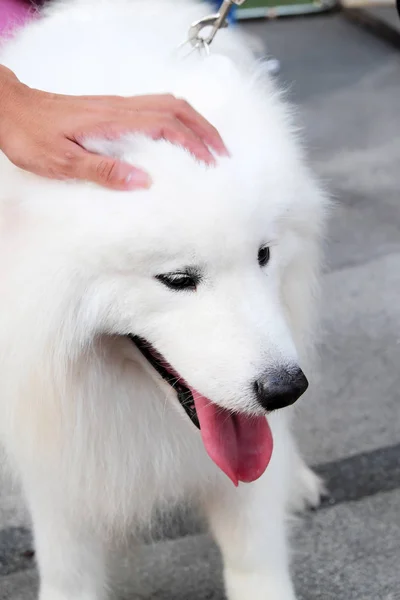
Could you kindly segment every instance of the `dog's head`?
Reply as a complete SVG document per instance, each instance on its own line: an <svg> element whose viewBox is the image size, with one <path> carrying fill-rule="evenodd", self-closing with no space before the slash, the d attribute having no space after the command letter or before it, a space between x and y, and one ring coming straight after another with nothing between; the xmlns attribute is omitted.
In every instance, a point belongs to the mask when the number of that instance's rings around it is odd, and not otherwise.
<svg viewBox="0 0 400 600"><path fill-rule="evenodd" d="M61 340L67 340L74 351L98 335L131 336L139 362L162 387L166 381L177 387L179 400L195 423L199 420L206 447L213 459L234 480L253 480L266 468L272 449L265 413L294 403L308 387L301 360L305 348L315 275L317 242L321 221L322 197L292 143L281 134L279 147L260 146L250 157L238 146L232 149L232 158L222 159L216 168L204 168L181 150L165 144L129 139L113 145L113 152L151 172L155 183L148 192L116 193L88 185L31 180L26 190L27 204L22 206L20 249L32 283L25 290L28 297L36 293L46 310L45 318ZM247 436L245 458L228 459L219 439L236 436L236 455ZM258 455L249 467L249 453ZM229 416L237 415L235 422Z"/></svg>

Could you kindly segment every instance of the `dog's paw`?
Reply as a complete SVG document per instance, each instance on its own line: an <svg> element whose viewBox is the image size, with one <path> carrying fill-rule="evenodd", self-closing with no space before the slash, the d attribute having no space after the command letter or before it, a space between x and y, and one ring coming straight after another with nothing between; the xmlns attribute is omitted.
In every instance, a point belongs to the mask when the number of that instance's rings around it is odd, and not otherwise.
<svg viewBox="0 0 400 600"><path fill-rule="evenodd" d="M41 588L38 600L105 600L105 590L99 591L77 590L73 588L67 590L56 588L46 585L42 585Z"/></svg>
<svg viewBox="0 0 400 600"><path fill-rule="evenodd" d="M299 513L306 511L308 509L317 509L320 505L323 499L329 495L323 479L319 476L303 462L300 463L296 474L295 487L294 492L291 496L289 506L290 512Z"/></svg>
<svg viewBox="0 0 400 600"><path fill-rule="evenodd" d="M292 584L288 575L282 575L280 578L276 573L272 576L268 576L264 574L230 570L225 570L225 581L226 593L228 600L296 600Z"/></svg>

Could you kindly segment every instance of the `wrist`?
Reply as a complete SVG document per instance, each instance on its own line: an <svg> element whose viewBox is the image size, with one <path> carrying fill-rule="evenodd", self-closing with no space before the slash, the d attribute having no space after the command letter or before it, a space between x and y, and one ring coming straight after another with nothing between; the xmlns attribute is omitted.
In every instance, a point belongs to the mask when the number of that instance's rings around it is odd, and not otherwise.
<svg viewBox="0 0 400 600"><path fill-rule="evenodd" d="M0 64L0 104L1 108L0 115L0 151L3 146L3 139L7 134L8 125L13 121L13 116L20 105L29 88L20 82L13 72Z"/></svg>
<svg viewBox="0 0 400 600"><path fill-rule="evenodd" d="M12 71L6 67L0 64L0 100L2 108L7 106L10 101L10 96L14 95L14 90L23 85Z"/></svg>

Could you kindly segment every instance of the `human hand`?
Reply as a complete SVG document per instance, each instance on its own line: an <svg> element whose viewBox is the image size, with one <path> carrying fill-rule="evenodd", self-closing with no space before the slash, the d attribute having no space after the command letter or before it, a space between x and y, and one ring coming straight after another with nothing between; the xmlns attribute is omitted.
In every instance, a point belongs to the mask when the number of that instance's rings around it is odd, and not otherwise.
<svg viewBox="0 0 400 600"><path fill-rule="evenodd" d="M24 85L6 68L0 66L0 97L2 109L0 119L0 148L11 161L20 168L48 178L59 179L78 179L92 181L110 188L122 190L146 188L151 185L150 175L139 169L113 158L97 155L82 148L83 139L94 137L114 139L128 133L140 133L156 140L163 139L184 147L200 160L212 165L215 161L210 149L221 155L226 155L227 151L218 132L186 102L169 95L140 96L127 98L112 96L69 96L53 94L32 89Z"/></svg>

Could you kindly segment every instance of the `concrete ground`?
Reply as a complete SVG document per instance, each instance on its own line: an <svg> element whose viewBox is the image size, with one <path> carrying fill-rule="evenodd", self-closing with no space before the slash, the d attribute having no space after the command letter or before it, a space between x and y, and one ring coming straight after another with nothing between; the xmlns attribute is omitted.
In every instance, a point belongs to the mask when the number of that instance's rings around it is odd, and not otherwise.
<svg viewBox="0 0 400 600"><path fill-rule="evenodd" d="M297 424L304 454L326 478L332 499L306 518L295 531L294 574L299 600L400 600L400 299L400 53L337 15L306 19L253 23L247 26L266 41L271 52L282 61L281 77L292 100L298 104L315 168L327 182L338 201L327 244L327 266L324 278L323 335L319 381L314 381L313 390L303 402L303 416ZM144 545L132 562L129 555L119 563L119 586L128 600L223 600L219 555L209 538L190 522L172 530L167 538L152 545ZM30 552L30 537L18 496L4 481L0 488L0 600L29 600L35 597L37 578Z"/></svg>

